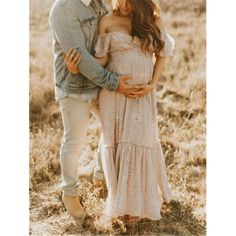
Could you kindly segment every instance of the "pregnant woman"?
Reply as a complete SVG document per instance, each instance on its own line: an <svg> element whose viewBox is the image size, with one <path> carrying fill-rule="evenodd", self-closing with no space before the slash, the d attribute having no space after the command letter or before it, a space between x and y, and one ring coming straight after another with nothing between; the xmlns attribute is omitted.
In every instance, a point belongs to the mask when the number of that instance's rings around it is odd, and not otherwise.
<svg viewBox="0 0 236 236"><path fill-rule="evenodd" d="M160 209L163 202L169 203L172 198L171 190L168 182L165 163L158 133L157 120L156 97L156 84L164 67L165 57L172 56L175 44L173 39L169 34L165 32L160 17L160 9L157 0L118 0L117 5L113 12L105 16L100 20L98 40L95 49L95 56L100 63L111 71L121 74L128 74L132 75L132 79L127 81L130 86L143 85L145 89L143 96L135 98L104 89L101 90L98 99L102 125L103 138L102 153L102 163L108 191L104 212L106 216L113 217L122 217L129 222L137 222L143 218L148 218L153 220L157 220L161 218ZM79 55L72 50L66 56L66 62L70 71L74 73L77 69ZM152 56L155 55L155 64Z"/></svg>

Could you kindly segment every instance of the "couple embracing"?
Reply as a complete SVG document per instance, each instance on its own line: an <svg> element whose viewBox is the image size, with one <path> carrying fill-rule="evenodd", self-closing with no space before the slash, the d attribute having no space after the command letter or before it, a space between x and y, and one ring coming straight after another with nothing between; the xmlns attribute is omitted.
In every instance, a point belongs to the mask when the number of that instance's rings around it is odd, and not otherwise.
<svg viewBox="0 0 236 236"><path fill-rule="evenodd" d="M156 85L164 67L166 57L172 56L175 44L173 39L165 30L160 15L160 8L158 0L117 0L112 11L108 12L103 0L56 0L51 10L49 20L53 36L54 56L55 94L60 107L64 130L64 135L60 152L60 161L62 173L62 199L68 213L78 220L82 220L86 214L77 191L79 185L78 162L86 135L90 111L94 114L102 126L102 133L97 154L97 166L94 171L94 182L106 181L108 192L103 214L111 218L119 217L128 222L137 222L144 218L155 220L161 219L160 210L163 202L169 203L172 198L171 190L168 182L165 163L158 133L156 102Z"/></svg>

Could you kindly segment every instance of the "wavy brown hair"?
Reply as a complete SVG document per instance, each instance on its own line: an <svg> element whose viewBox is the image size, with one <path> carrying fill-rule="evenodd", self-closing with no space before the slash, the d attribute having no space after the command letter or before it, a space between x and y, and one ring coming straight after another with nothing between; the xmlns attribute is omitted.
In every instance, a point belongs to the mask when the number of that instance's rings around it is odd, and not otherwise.
<svg viewBox="0 0 236 236"><path fill-rule="evenodd" d="M160 51L164 46L164 41L161 40L161 32L156 22L160 17L160 8L159 1L157 0L127 0L127 2L131 4L132 9L131 18L131 35L139 38L141 42L142 49L146 51L148 50L151 45L158 51ZM119 8L117 7L112 11L116 14L120 14Z"/></svg>

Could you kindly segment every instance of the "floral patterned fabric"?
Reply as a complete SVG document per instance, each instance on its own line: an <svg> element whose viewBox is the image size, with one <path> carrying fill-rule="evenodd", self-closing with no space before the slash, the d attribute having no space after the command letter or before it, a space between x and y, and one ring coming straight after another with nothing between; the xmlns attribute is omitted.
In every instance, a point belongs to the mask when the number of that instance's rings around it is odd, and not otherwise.
<svg viewBox="0 0 236 236"><path fill-rule="evenodd" d="M102 89L99 96L99 104L101 116L103 134L102 157L103 168L108 190L108 197L106 200L104 212L109 217L128 215L157 220L161 218L160 211L161 205L163 201L169 202L172 198L171 190L168 182L165 163L160 143L157 124L156 93L154 90L145 96L135 99L128 98L123 95L113 91ZM141 44L138 38L119 32L108 33L100 34L95 48L95 56L102 57L107 54L110 56L107 68L111 71L126 75L128 74L132 75L132 79L126 82L130 84L147 84L152 78L154 66L153 61L153 55L154 49L146 53L141 50ZM166 33L162 33L162 37L166 43L160 53L161 57L173 56L174 46L174 39Z"/></svg>

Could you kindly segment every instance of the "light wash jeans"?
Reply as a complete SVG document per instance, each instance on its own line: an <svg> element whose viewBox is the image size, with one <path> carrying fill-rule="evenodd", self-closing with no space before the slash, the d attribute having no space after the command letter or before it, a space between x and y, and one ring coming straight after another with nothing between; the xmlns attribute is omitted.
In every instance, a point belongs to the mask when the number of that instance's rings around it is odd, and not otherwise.
<svg viewBox="0 0 236 236"><path fill-rule="evenodd" d="M78 195L79 178L78 173L78 161L81 154L83 148L89 121L89 113L92 112L95 117L100 123L100 115L97 102L90 102L72 98L66 97L59 100L60 109L61 111L64 130L64 134L61 146L60 155L60 161L62 174L62 178L61 189L64 191L65 195L75 196ZM97 153L97 165L94 171L94 176L102 180L104 179L102 167L100 147L101 143L101 138L99 142L99 147Z"/></svg>

